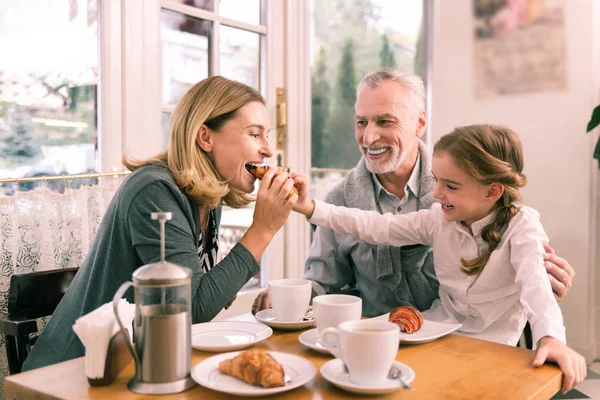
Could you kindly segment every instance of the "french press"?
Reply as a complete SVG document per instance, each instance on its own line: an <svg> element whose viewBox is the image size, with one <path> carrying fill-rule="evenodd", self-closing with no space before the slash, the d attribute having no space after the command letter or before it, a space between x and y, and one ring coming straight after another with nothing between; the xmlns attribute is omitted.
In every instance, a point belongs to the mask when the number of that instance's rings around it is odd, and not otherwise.
<svg viewBox="0 0 600 400"><path fill-rule="evenodd" d="M135 363L136 371L135 375L128 383L128 387L131 391L142 394L168 394L182 392L196 385L190 375L191 363L191 283L192 273L190 269L165 261L165 222L171 219L171 212L158 212L151 215L153 220L158 220L160 224L160 251L161 261L140 267L133 272L133 282L129 281L122 284L115 294L113 301L113 308L115 316ZM135 312L133 337L135 345L134 349L119 317L117 307L119 301L130 286L134 286Z"/></svg>

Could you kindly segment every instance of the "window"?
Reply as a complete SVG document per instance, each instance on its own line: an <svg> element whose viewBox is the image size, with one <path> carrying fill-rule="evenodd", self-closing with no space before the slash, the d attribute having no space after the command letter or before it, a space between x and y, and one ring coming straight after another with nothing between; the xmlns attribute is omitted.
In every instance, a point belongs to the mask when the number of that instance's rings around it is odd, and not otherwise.
<svg viewBox="0 0 600 400"><path fill-rule="evenodd" d="M16 178L83 173L96 170L98 155L98 68L99 64L98 5L96 0L52 0L29 2L10 0L0 7L0 46L2 53L0 60L0 178ZM14 183L0 184L0 195L12 195L17 188ZM21 182L18 190L30 190L35 183ZM47 185L52 189L58 190L63 182L55 181Z"/></svg>
<svg viewBox="0 0 600 400"><path fill-rule="evenodd" d="M167 1L163 0L161 4L162 90L162 124L163 146L167 146L169 134L169 120L176 103L191 86L208 76L219 75L242 82L266 94L266 64L265 43L267 31L264 20L265 7L260 0L194 0ZM225 256L230 248L238 242L252 222L253 208L249 207L245 209L233 210L225 208L222 214L219 236L219 259ZM261 285L260 274L248 282L245 288L257 287Z"/></svg>
<svg viewBox="0 0 600 400"><path fill-rule="evenodd" d="M354 116L355 90L359 80L370 71L385 66L395 66L405 71L425 77L426 67L424 53L425 45L424 0L387 1L383 0L329 1L311 0L311 61L312 79L311 110L312 114L311 129L311 186L314 197L321 199L342 179L346 172L357 164L361 156L354 138Z"/></svg>

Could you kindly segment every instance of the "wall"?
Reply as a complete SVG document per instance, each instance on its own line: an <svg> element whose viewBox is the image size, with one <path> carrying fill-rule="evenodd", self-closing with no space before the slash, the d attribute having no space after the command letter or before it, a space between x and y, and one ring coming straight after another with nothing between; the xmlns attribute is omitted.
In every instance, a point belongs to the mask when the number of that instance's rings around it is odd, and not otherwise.
<svg viewBox="0 0 600 400"><path fill-rule="evenodd" d="M561 92L504 96L486 100L476 100L475 95L473 52L473 25L471 0L434 1L433 93L433 139L437 139L457 126L478 123L499 123L509 126L521 134L525 151L525 172L530 181L524 191L525 202L541 212L543 223L557 253L568 260L575 269L577 274L568 296L560 304L564 315L569 345L586 356L589 361L595 357L595 323L594 319L595 293L594 248L597 244L596 238L592 236L599 224L591 219L597 217L592 191L597 165L591 158L593 150L592 135L585 135L585 127L597 98L597 75L600 69L595 56L593 42L594 0L565 0L565 29L566 33L568 89Z"/></svg>

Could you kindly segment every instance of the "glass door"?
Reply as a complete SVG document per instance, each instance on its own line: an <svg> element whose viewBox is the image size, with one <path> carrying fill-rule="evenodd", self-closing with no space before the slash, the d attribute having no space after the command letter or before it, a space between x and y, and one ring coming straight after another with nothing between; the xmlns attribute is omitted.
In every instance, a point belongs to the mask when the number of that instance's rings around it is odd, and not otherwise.
<svg viewBox="0 0 600 400"><path fill-rule="evenodd" d="M427 0L405 0L401 1L367 0L353 1L335 0L329 1L311 0L311 16L310 51L311 74L311 178L312 197L321 199L357 164L361 157L354 135L354 108L357 84L367 73L380 67L397 67L407 72L419 75L427 82L427 59L426 55L427 31L424 17Z"/></svg>
<svg viewBox="0 0 600 400"><path fill-rule="evenodd" d="M282 22L283 6L280 2L252 0L160 0L161 77L161 103L162 147L167 147L170 117L175 105L188 88L208 76L219 75L242 82L260 91L266 99L273 131L276 127L276 87L283 87L283 27ZM279 232L260 261L262 271L251 279L238 295L237 299L231 309L220 314L217 318L248 312L255 297L270 279L280 278L284 276L283 243L283 232ZM252 222L254 209L250 206L241 210L224 207L219 232L219 259L223 258L243 235ZM276 148L276 131L270 137L272 148ZM270 163L276 165L277 156ZM283 148L277 154L282 158Z"/></svg>
<svg viewBox="0 0 600 400"><path fill-rule="evenodd" d="M422 77L428 90L430 40L432 0L408 0L398 1L376 0L285 0L285 44L286 48L285 83L287 91L288 131L284 165L303 172L310 178L311 198L322 199L358 162L360 155L354 136L354 107L356 86L366 73L382 66L395 66ZM302 276L311 241L311 232L305 219L292 215L286 224L285 253L286 277Z"/></svg>

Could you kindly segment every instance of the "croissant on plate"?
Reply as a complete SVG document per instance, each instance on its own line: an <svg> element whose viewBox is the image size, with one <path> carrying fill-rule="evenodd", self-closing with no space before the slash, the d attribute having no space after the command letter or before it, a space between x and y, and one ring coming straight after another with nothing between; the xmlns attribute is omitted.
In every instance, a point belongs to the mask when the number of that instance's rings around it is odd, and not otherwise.
<svg viewBox="0 0 600 400"><path fill-rule="evenodd" d="M266 172L268 171L269 167L264 165L259 165L259 166L251 164L246 164L246 169L254 176L258 179L261 180ZM298 194L297 190L294 186L292 188L287 196L288 200L290 198L293 193ZM278 169L276 173L275 172L275 176L279 175L282 171L284 171L281 167L277 167Z"/></svg>
<svg viewBox="0 0 600 400"><path fill-rule="evenodd" d="M262 349L251 349L240 353L233 358L222 361L219 365L219 372L242 380L250 384L270 388L284 386L284 371L282 365L277 362L269 353Z"/></svg>
<svg viewBox="0 0 600 400"><path fill-rule="evenodd" d="M424 322L422 314L415 308L410 306L400 306L393 309L390 313L389 318L389 322L395 323L399 325L401 331L405 332L409 334L413 333L419 330L422 326Z"/></svg>

